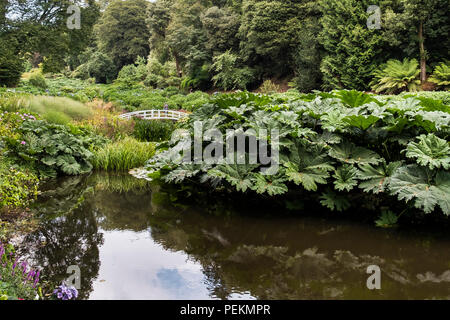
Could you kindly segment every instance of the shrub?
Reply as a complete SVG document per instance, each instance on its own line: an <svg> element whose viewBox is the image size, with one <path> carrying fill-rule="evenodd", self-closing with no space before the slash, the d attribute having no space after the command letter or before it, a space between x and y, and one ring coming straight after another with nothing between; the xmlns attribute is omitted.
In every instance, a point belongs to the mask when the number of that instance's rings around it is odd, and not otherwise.
<svg viewBox="0 0 450 320"><path fill-rule="evenodd" d="M156 88L164 88L170 86L180 86L181 79L177 75L176 67L174 61L168 61L162 65L158 60L158 59L150 55L146 67L146 76L144 81L144 85Z"/></svg>
<svg viewBox="0 0 450 320"><path fill-rule="evenodd" d="M117 80L123 82L127 84L131 84L134 82L138 82L144 80L147 74L147 69L145 61L146 60L142 57L138 57L136 61L136 66L135 64L125 65L120 71L118 75Z"/></svg>
<svg viewBox="0 0 450 320"><path fill-rule="evenodd" d="M435 69L432 75L428 80L431 82L435 83L438 88L442 88L445 90L449 90L450 86L450 66L448 62L449 61L445 62L443 62L438 65Z"/></svg>
<svg viewBox="0 0 450 320"><path fill-rule="evenodd" d="M93 77L97 83L109 83L116 77L117 73L115 66L112 60L105 54L101 52L95 52L90 55L89 60L85 63L79 66L75 71L73 76L78 78L85 79Z"/></svg>
<svg viewBox="0 0 450 320"><path fill-rule="evenodd" d="M258 91L263 94L271 94L276 93L280 91L280 87L274 83L269 79L267 81L266 79L260 87L259 87Z"/></svg>
<svg viewBox="0 0 450 320"><path fill-rule="evenodd" d="M135 125L133 134L135 138L141 141L152 141L157 142L162 141L169 140L173 131L175 130L175 124L170 120L146 120L135 118Z"/></svg>
<svg viewBox="0 0 450 320"><path fill-rule="evenodd" d="M108 138L112 140L117 140L133 134L135 122L130 120L121 119L115 116L111 116L111 115L108 111L103 112L97 111L93 118L82 122L79 125L87 128L91 131Z"/></svg>
<svg viewBox="0 0 450 320"><path fill-rule="evenodd" d="M128 137L125 139L108 144L95 152L92 162L95 169L99 170L114 171L124 171L141 166L154 155L154 148L153 144L145 142L140 142L132 138Z"/></svg>
<svg viewBox="0 0 450 320"><path fill-rule="evenodd" d="M43 89L47 88L47 84L45 79L43 75L39 70L34 70L36 71L31 72L28 82L33 86Z"/></svg>
<svg viewBox="0 0 450 320"><path fill-rule="evenodd" d="M135 65L131 64L129 65L125 65L120 71L117 78L118 81L122 81L126 83L136 82L139 80L137 76L137 69Z"/></svg>
<svg viewBox="0 0 450 320"><path fill-rule="evenodd" d="M381 93L384 92L390 94L398 93L405 90L414 92L419 90L420 80L418 79L420 71L418 67L418 63L416 59L410 59L405 58L402 62L398 60L390 60L373 73L374 78L370 84L372 89L377 93Z"/></svg>
<svg viewBox="0 0 450 320"><path fill-rule="evenodd" d="M378 215L384 207L398 213L403 212L416 215L431 213L450 216L449 194L450 190L450 146L449 141L450 115L439 101L433 104L411 97L385 101L373 101L371 96L352 91L325 94L319 93L305 101L295 101L281 104L270 96L245 92L217 95L179 124L188 133L172 141L171 145L161 144L161 152L146 163L147 177L167 183L174 183L210 191L212 195L225 191L273 197L274 201L282 201L289 196L306 199L312 207L319 204L333 211L360 210ZM251 128L256 139L264 141L272 155L271 165L251 162L252 150L248 148L243 150L226 142L226 161L216 152L217 159L195 163L177 160L187 155L182 151L194 147L195 128L198 121L202 121L204 130L210 127L221 131L222 139L238 135ZM268 139L267 132L275 128L281 140ZM202 150L211 152L210 143L205 141L201 146ZM143 169L139 176L146 176ZM191 162L197 155L191 154ZM269 130L262 134L261 129Z"/></svg>

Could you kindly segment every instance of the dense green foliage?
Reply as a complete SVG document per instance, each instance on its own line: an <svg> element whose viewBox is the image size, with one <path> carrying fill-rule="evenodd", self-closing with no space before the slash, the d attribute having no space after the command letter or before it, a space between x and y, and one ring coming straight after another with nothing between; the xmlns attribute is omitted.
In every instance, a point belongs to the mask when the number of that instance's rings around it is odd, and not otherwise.
<svg viewBox="0 0 450 320"><path fill-rule="evenodd" d="M435 69L432 75L429 79L429 81L435 83L439 89L440 88L441 88L445 90L449 90L450 88L450 64L448 63L440 63Z"/></svg>
<svg viewBox="0 0 450 320"><path fill-rule="evenodd" d="M89 133L76 128L70 129L64 126L55 124L51 124L43 120L37 120L27 119L17 128L16 133L20 138L18 139L14 136L7 136L3 137L6 143L8 150L8 156L16 158L19 163L22 162L33 165L41 177L54 177L60 174L75 175L89 172L92 168L90 161L93 147L102 141L90 135Z"/></svg>
<svg viewBox="0 0 450 320"><path fill-rule="evenodd" d="M279 169L265 175L260 172L263 165L249 163L249 149L243 154L234 154L235 158L247 159L246 164L204 163L187 163L179 160L183 150L193 148L193 143L186 140L184 134L172 141L169 150L162 149L147 165L149 177L161 179L166 182L206 184L219 192L224 190L256 193L274 196L294 192L304 199L318 202L332 210L341 211L361 207L377 212L383 205L399 212L407 208L411 211L418 209L426 213L440 211L446 215L450 215L450 175L449 171L450 147L448 141L450 118L448 107L439 111L415 98L400 98L381 101L376 97L355 91L340 91L332 93L304 96L294 101L284 101L265 96L246 93L219 96L194 112L184 126L193 138L195 121L202 121L204 135L208 129L217 128L225 135L225 129L232 130L235 135L243 131L261 141L267 141L274 148L280 148ZM275 146L271 141L271 137L259 136L260 129L279 129L280 140ZM204 140L203 149L210 144Z"/></svg>
<svg viewBox="0 0 450 320"><path fill-rule="evenodd" d="M175 123L171 120L145 120L137 118L135 120L134 130L133 134L135 138L141 141L155 142L159 142L169 140L173 131L175 130Z"/></svg>
<svg viewBox="0 0 450 320"><path fill-rule="evenodd" d="M23 62L22 58L15 53L8 45L3 39L0 48L0 86L5 86L10 87L14 86L18 84L22 73L24 71Z"/></svg>
<svg viewBox="0 0 450 320"><path fill-rule="evenodd" d="M17 168L12 164L7 162L4 157L0 156L0 209L4 207L24 207L37 196L38 178L29 170L25 170L21 168Z"/></svg>
<svg viewBox="0 0 450 320"><path fill-rule="evenodd" d="M103 13L95 28L99 46L100 49L111 57L117 69L121 69L124 66L134 63L138 56L147 56L149 52L148 44L149 32L145 21L146 17L146 7L148 2L144 0L130 0L126 1L111 1L107 8Z"/></svg>
<svg viewBox="0 0 450 320"><path fill-rule="evenodd" d="M449 29L448 4L446 0L386 0L375 4L368 0L244 0L222 1L187 0L117 0L97 2L89 0L81 7L81 29L67 29L65 23L69 1L37 1L33 0L5 6L6 18L1 21L0 38L5 45L0 56L0 82L9 86L16 85L25 60L35 68L41 63L44 72L63 72L67 75L84 79L94 78L97 83L111 83L123 68L119 80L131 86L137 81L154 88L176 87L186 89L257 89L265 79L282 80L301 91L344 89L369 90L374 71L390 60L416 60L420 71L418 78L422 87L426 89L427 78L438 64L448 60L448 35ZM445 71L440 64L432 79L445 78ZM371 5L378 5L379 11L368 10ZM445 84L437 84L445 89Z"/></svg>

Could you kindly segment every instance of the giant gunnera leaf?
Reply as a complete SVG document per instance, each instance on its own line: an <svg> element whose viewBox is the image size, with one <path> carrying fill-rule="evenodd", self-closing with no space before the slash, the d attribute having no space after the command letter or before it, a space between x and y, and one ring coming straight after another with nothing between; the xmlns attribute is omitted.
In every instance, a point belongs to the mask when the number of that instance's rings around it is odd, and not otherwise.
<svg viewBox="0 0 450 320"><path fill-rule="evenodd" d="M342 191L346 190L347 191L351 191L357 184L358 169L350 165L347 165L347 164L340 167L335 170L335 174L333 176L336 180L334 181L335 189Z"/></svg>
<svg viewBox="0 0 450 320"><path fill-rule="evenodd" d="M435 174L426 168L420 167L417 165L413 164L398 168L392 177L390 183L389 188L392 194L397 196L399 200L403 200L407 202L415 199L414 204L416 208L421 208L427 213L432 212L436 206L440 207L445 215L450 215L450 172L439 171Z"/></svg>
<svg viewBox="0 0 450 320"><path fill-rule="evenodd" d="M298 185L302 185L308 191L317 191L317 184L326 184L329 176L329 171L334 170L331 162L323 148L319 146L314 146L306 148L297 141L297 143L292 144L290 148L290 152L288 156L289 161L285 162L284 165L286 168L286 175L289 181L291 181Z"/></svg>
<svg viewBox="0 0 450 320"><path fill-rule="evenodd" d="M427 166L431 169L444 167L442 168L446 169L450 169L450 148L449 143L445 140L438 137L433 134L426 135L420 135L418 138L419 142L411 142L407 145L406 152L406 156L409 158L414 158L417 162L419 164L423 166Z"/></svg>
<svg viewBox="0 0 450 320"><path fill-rule="evenodd" d="M259 167L259 164L250 164L247 158L244 164L238 164L236 160L235 163L229 164L222 164L217 166L213 169L207 170L207 175L215 178L224 179L237 189L237 191L244 192L252 186L254 182L252 181L253 177L253 170ZM235 154L235 160L237 157Z"/></svg>
<svg viewBox="0 0 450 320"><path fill-rule="evenodd" d="M359 173L359 179L366 180L360 183L359 188L363 189L365 193L366 192L372 192L376 194L381 193L386 191L389 185L391 178L392 174L402 165L402 161L394 162L388 164L384 161L379 165L375 166L368 164L361 165Z"/></svg>
<svg viewBox="0 0 450 320"><path fill-rule="evenodd" d="M278 175L263 175L259 173L254 173L252 181L253 183L250 188L260 194L266 193L271 196L278 195L288 192L288 187L284 184L285 180Z"/></svg>
<svg viewBox="0 0 450 320"><path fill-rule="evenodd" d="M377 164L383 160L377 153L362 147L357 146L349 142L345 142L338 145L332 146L329 152L329 155L334 158L339 160L344 163L351 164Z"/></svg>

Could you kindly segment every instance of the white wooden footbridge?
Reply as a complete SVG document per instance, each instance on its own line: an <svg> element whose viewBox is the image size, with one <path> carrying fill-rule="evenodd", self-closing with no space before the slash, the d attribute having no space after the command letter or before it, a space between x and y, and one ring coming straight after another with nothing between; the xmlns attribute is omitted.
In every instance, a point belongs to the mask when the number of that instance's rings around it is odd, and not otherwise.
<svg viewBox="0 0 450 320"><path fill-rule="evenodd" d="M119 116L119 118L128 120L134 117L143 119L148 120L174 120L176 121L188 116L188 113L179 111L171 110L161 110L141 110L123 114Z"/></svg>

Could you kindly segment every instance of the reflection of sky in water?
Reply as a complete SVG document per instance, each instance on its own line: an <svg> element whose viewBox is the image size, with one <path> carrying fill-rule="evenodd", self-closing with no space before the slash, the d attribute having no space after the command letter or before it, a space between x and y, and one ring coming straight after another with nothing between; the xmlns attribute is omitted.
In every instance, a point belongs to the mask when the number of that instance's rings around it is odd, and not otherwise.
<svg viewBox="0 0 450 320"><path fill-rule="evenodd" d="M91 299L211 299L205 283L205 278L200 265L190 261L185 253L167 251L153 241L148 231L138 233L130 231L108 231L103 233L105 242L99 249L101 263L98 276L93 285L93 291L90 296Z"/></svg>

